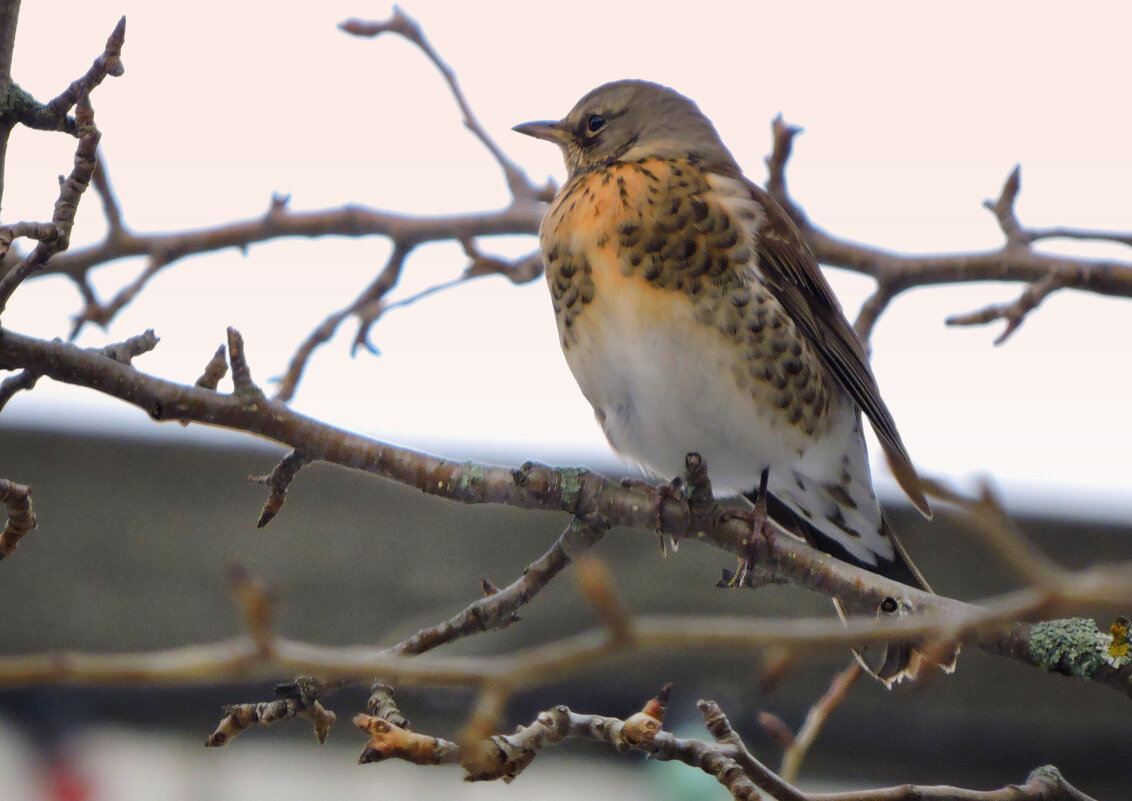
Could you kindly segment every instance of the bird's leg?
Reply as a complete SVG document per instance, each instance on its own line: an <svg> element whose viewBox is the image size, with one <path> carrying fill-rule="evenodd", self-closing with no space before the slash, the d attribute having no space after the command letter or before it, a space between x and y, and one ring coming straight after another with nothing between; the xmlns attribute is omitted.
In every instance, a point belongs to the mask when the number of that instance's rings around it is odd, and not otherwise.
<svg viewBox="0 0 1132 801"><path fill-rule="evenodd" d="M738 557L738 566L736 572L729 576L726 570L721 586L734 587L742 587L746 585L755 565L756 548L754 544L756 537L770 537L767 497L767 488L769 476L769 467L762 471L757 494L751 514L751 537L745 544L744 552Z"/></svg>

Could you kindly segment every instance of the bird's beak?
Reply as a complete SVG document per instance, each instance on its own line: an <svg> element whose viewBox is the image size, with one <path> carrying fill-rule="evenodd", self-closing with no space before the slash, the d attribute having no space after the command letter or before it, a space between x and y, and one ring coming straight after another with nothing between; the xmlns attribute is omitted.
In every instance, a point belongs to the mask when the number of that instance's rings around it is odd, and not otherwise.
<svg viewBox="0 0 1132 801"><path fill-rule="evenodd" d="M517 125L512 128L516 132L560 145L564 144L569 134L561 121L540 121L538 122L530 122Z"/></svg>

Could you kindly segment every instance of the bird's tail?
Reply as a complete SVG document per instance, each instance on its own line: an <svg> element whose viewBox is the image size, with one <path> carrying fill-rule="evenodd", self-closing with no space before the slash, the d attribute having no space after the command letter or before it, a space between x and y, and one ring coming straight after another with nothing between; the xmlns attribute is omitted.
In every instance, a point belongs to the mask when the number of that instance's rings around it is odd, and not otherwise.
<svg viewBox="0 0 1132 801"><path fill-rule="evenodd" d="M885 516L881 515L881 533L893 544L893 557L889 559L877 554L875 563L868 563L855 556L836 540L813 525L773 495L768 492L767 507L769 517L786 531L800 536L816 548L837 558L885 577L928 592L933 590L911 561ZM954 670L959 647L925 649L913 642L892 642L856 648L853 652L863 668L890 688L904 678L915 679L925 664L932 664L949 673ZM886 599L877 609L870 605L852 604L841 599L834 599L835 608L843 620L852 615L901 616L907 612L897 599Z"/></svg>

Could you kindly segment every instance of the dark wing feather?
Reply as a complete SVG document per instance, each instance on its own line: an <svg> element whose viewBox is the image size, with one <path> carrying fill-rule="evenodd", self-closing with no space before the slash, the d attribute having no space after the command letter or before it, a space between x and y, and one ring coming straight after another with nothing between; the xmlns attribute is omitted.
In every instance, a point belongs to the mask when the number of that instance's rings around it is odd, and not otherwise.
<svg viewBox="0 0 1132 801"><path fill-rule="evenodd" d="M921 482L903 444L890 412L881 397L863 345L845 317L814 256L795 225L778 203L759 187L749 183L752 196L764 206L767 218L759 233L759 269L797 326L816 348L818 353L837 381L863 411L875 430L895 477L917 508L929 518L931 513Z"/></svg>

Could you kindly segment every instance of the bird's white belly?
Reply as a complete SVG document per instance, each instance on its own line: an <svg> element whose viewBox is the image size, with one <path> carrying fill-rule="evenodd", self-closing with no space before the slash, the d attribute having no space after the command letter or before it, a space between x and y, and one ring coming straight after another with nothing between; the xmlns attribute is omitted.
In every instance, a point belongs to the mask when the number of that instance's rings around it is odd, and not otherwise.
<svg viewBox="0 0 1132 801"><path fill-rule="evenodd" d="M716 491L745 492L757 487L763 469L797 468L811 440L799 429L788 424L781 413L757 401L750 386L741 389L735 378L737 351L717 330L694 321L691 303L674 294L658 316L645 304L635 304L630 293L599 293L574 325L575 339L566 352L567 361L584 393L593 405L609 441L620 454L654 474L670 479L683 473L686 453L697 452L705 459ZM643 293L660 291L642 287ZM784 479L792 473L780 470Z"/></svg>

